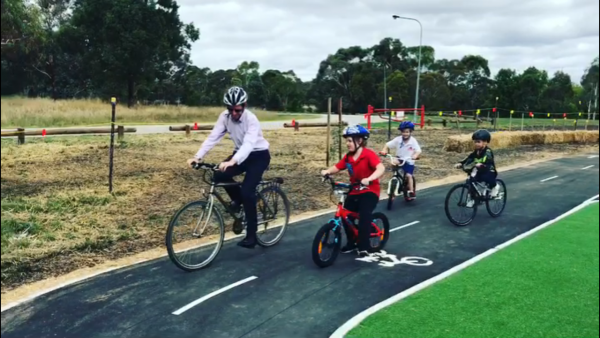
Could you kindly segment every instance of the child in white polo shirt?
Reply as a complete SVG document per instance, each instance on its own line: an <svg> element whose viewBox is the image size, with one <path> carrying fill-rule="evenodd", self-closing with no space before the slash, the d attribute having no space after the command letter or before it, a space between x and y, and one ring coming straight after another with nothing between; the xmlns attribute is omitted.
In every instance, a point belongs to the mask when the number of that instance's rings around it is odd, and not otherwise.
<svg viewBox="0 0 600 338"><path fill-rule="evenodd" d="M415 129L414 123L410 121L403 121L397 129L401 131L402 135L392 140L385 145L382 151L382 154L387 155L390 149L396 149L396 155L397 159L392 160L392 165L398 165L400 164L399 160L405 160L402 170L406 173L408 180L408 184L410 188L409 194L411 198L414 198L416 189L414 180L415 160L417 160L421 154L422 150L417 140L411 135Z"/></svg>

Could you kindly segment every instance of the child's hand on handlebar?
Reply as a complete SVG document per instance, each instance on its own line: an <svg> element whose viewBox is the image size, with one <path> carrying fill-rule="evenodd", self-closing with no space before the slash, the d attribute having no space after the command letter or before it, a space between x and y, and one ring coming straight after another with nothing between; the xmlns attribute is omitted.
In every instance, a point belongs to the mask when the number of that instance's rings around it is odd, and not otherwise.
<svg viewBox="0 0 600 338"><path fill-rule="evenodd" d="M324 177L326 177L330 175L328 170L322 170L321 172L321 176Z"/></svg>
<svg viewBox="0 0 600 338"><path fill-rule="evenodd" d="M455 164L454 168L459 169L461 169L463 165L461 164L463 163L459 163Z"/></svg>

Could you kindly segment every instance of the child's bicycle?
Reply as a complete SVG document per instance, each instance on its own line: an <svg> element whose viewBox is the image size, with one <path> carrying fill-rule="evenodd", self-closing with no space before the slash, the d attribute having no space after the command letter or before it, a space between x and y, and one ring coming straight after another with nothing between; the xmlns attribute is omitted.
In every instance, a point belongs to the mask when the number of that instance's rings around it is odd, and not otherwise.
<svg viewBox="0 0 600 338"><path fill-rule="evenodd" d="M399 165L391 167L394 172L393 176L390 180L388 184L387 193L389 197L387 205L387 210L392 210L394 200L396 196L400 196L400 187L402 187L402 191L404 198L406 202L413 202L416 198L416 178L413 174L413 188L412 190L414 194L412 197L409 193L410 191L408 184L409 182L406 174L402 169L404 165L409 158L403 158L398 160L400 161ZM379 156L391 159L396 158L393 156L388 154L384 156L381 152Z"/></svg>
<svg viewBox="0 0 600 338"><path fill-rule="evenodd" d="M351 212L343 208L345 200L352 188L361 185L335 182L328 176L324 176L323 182L327 181L331 183L333 194L339 197L339 201L337 211L334 218L320 228L314 239L312 247L312 257L315 264L322 268L330 266L334 263L341 249L342 239L342 227L348 227L355 238L358 238L358 229L359 213ZM390 231L388 218L382 213L378 212L372 215L371 247L375 250L383 250L389 238ZM324 249L332 249L330 256L323 257Z"/></svg>
<svg viewBox="0 0 600 338"><path fill-rule="evenodd" d="M231 186L241 186L240 182L215 184L213 174L210 180L206 180L206 174L218 171L218 165L212 164L196 164L192 167L197 170L205 170L204 179L210 186L209 193L203 192L205 199L192 202L182 207L172 218L167 229L166 242L169 257L176 266L185 271L189 272L201 269L207 266L216 258L224 243L225 237L224 219L220 210L215 206L215 202L220 202L224 209L235 220L234 232L239 235L244 229L245 223L245 214L241 206L241 211L237 212L223 199L216 189ZM271 247L278 243L286 232L290 217L290 207L288 199L280 187L283 182L283 178L276 178L272 180L260 182L256 192L258 221L257 240L258 244L263 247ZM209 256L188 262L183 259L202 254ZM216 243L213 249L207 248L211 241ZM176 230L182 230L180 235ZM275 203L269 203L272 199ZM236 225L240 228L235 230Z"/></svg>
<svg viewBox="0 0 600 338"><path fill-rule="evenodd" d="M455 226L466 226L472 223L476 216L478 211L478 207L484 203L486 203L487 210L491 217L496 218L500 216L505 209L507 201L507 189L503 180L497 178L497 183L500 188L498 196L494 198L491 197L491 191L486 183L479 183L474 180L476 167L468 169L463 165L462 170L469 174L466 183L454 186L447 195L445 203L445 211L448 218ZM464 218L455 217L450 210L450 207L455 205L458 206L460 211L465 211ZM457 201L451 203L451 198L456 192L458 196Z"/></svg>

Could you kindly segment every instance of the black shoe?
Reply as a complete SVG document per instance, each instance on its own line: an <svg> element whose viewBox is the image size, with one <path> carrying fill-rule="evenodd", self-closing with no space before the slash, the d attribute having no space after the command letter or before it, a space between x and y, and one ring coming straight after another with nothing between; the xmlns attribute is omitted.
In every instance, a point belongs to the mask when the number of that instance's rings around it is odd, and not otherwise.
<svg viewBox="0 0 600 338"><path fill-rule="evenodd" d="M251 239L245 238L245 239L239 242L238 243L237 245L244 248L250 249L254 249L257 244L257 243L256 239Z"/></svg>
<svg viewBox="0 0 600 338"><path fill-rule="evenodd" d="M353 253L351 252L357 251L357 245L355 244L348 243L347 245L341 248L341 253L345 253L343 254L349 253Z"/></svg>
<svg viewBox="0 0 600 338"><path fill-rule="evenodd" d="M233 226L233 230L234 234L239 235L243 232L244 228L244 223L240 220L235 220Z"/></svg>
<svg viewBox="0 0 600 338"><path fill-rule="evenodd" d="M229 206L232 212L236 214L240 212L241 208L241 205L233 201L232 200L229 204Z"/></svg>

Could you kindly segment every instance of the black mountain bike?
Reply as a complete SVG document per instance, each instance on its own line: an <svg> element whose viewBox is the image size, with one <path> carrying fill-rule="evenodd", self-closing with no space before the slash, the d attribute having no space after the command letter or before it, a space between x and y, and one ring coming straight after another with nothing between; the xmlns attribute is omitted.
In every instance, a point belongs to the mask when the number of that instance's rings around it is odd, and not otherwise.
<svg viewBox="0 0 600 338"><path fill-rule="evenodd" d="M445 210L448 218L455 226L467 226L473 222L478 212L478 207L485 203L489 214L494 218L500 217L505 209L507 201L507 189L504 181L497 178L497 183L500 188L498 195L492 199L491 195L491 191L486 183L479 183L474 180L474 171L477 167L467 168L463 165L462 170L469 175L466 183L454 186L447 195L445 203ZM452 206L458 206L459 210L463 212L464 218L459 218L460 216L454 215L451 211ZM452 201L453 195L456 199Z"/></svg>
<svg viewBox="0 0 600 338"><path fill-rule="evenodd" d="M213 174L208 181L205 175L218 171L218 165L212 164L194 164L194 170L205 170L204 181L211 185L208 194L203 190L204 199L192 202L184 206L173 216L168 227L166 237L166 244L169 256L173 263L182 270L190 272L201 269L209 265L217 256L225 242L225 228L223 214L215 205L215 199L220 202L224 209L234 220L234 232L238 234L242 233L246 225L243 205L235 211L231 204L225 202L216 189L232 186L241 186L241 182L215 184ZM290 205L285 193L281 190L281 186L284 182L283 178L275 178L269 181L262 181L257 188L257 200L258 224L257 239L259 246L268 247L278 244L287 229L290 217ZM209 257L192 262L185 262L183 259L189 256L199 256L205 254ZM175 230L183 229L182 235L176 235ZM215 246L211 249L211 241Z"/></svg>

